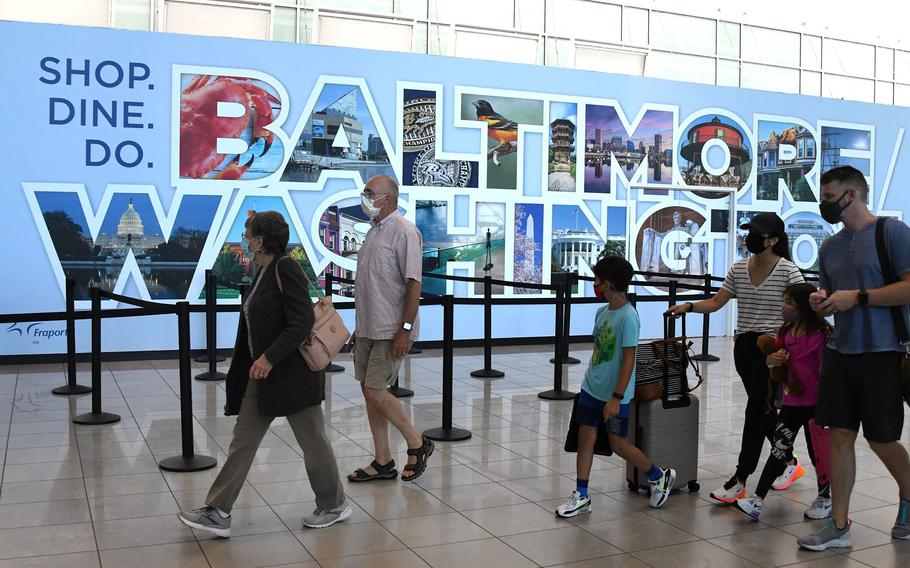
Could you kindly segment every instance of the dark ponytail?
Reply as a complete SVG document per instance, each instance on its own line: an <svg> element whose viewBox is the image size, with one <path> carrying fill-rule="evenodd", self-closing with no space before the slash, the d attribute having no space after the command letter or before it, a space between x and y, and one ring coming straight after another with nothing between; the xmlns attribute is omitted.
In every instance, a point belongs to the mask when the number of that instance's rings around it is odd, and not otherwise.
<svg viewBox="0 0 910 568"><path fill-rule="evenodd" d="M776 236L778 240L772 247L774 254L783 258L789 261L792 261L789 244L788 234L784 232Z"/></svg>

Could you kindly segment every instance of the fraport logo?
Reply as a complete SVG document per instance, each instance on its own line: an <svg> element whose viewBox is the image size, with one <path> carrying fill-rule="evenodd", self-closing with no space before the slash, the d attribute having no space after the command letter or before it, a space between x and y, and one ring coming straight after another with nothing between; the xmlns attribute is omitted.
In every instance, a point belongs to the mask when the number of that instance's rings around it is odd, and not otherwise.
<svg viewBox="0 0 910 568"><path fill-rule="evenodd" d="M7 328L6 333L16 335L22 338L31 339L33 343L37 344L43 339L52 339L66 336L66 328L55 329L42 327L45 324L39 323L34 323L24 326L18 323L14 323Z"/></svg>

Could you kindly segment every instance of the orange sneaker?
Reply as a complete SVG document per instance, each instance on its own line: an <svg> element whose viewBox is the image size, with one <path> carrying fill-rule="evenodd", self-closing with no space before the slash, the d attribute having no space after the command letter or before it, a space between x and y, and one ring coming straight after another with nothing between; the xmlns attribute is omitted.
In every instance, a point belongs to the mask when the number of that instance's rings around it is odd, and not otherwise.
<svg viewBox="0 0 910 568"><path fill-rule="evenodd" d="M772 485L773 490L783 491L787 489L796 481L805 475L805 468L794 458L794 464L788 464L783 473L776 479Z"/></svg>
<svg viewBox="0 0 910 568"><path fill-rule="evenodd" d="M746 487L734 476L721 487L710 493L711 498L725 504L730 504L734 503L739 499L745 499L747 496Z"/></svg>

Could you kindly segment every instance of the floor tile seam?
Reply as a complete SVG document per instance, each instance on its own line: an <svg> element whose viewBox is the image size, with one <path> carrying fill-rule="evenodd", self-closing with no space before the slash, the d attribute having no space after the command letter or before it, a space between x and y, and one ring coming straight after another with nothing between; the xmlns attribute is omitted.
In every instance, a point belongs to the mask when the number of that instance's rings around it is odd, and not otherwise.
<svg viewBox="0 0 910 568"><path fill-rule="evenodd" d="M894 539L892 542L874 546L858 550L853 550L852 548L844 549L832 549L840 555L865 566L870 566L874 568L879 568L881 566L862 561L851 555L854 553L860 553L876 549L887 547L894 547Z"/></svg>
<svg viewBox="0 0 910 568"><path fill-rule="evenodd" d="M319 531L324 529L307 528L303 527L301 518L301 525L299 529L294 529L288 526L284 519L273 509L271 504L267 504L272 511L279 519L282 523L290 532L307 553L319 566L323 566L322 562L315 555L298 536L299 531L302 535L307 531ZM371 515L361 508L367 516L371 518L397 542L403 547L403 550L411 550L409 546L400 539L379 521L371 516ZM321 560L335 560L346 557L341 555L340 557L324 558ZM357 523L354 525L365 524L363 523ZM358 556L366 556L364 555L355 555Z"/></svg>
<svg viewBox="0 0 910 568"><path fill-rule="evenodd" d="M638 560L647 565L655 568L659 568L641 558L639 555L645 553L698 542L703 542L715 548L720 551L732 554L754 566L759 567L763 565L756 563L749 559L738 555L715 544L706 539L698 539L700 540L681 543L679 543L626 553ZM799 560L793 564L805 562L804 560ZM723 537L715 537L719 539Z"/></svg>
<svg viewBox="0 0 910 568"><path fill-rule="evenodd" d="M82 482L85 498L85 504L88 511L89 521L91 523L92 537L94 542L95 554L98 560L99 566L103 565L102 563L97 534L95 530L95 522L94 515L88 495L88 487L85 478L85 469L81 459L80 445L79 444L78 436L76 436L75 444L76 448L76 454L79 458L79 466L82 473Z"/></svg>
<svg viewBox="0 0 910 568"><path fill-rule="evenodd" d="M9 438L12 434L13 414L11 411L7 426L7 435L3 450L3 458L0 462L0 489L2 489L5 476L5 471L7 463L8 453L8 445ZM21 365L16 367L16 376L13 388L12 398L15 401L19 384L19 377Z"/></svg>
<svg viewBox="0 0 910 568"><path fill-rule="evenodd" d="M537 567L543 566L507 543L500 537L495 535L490 538L494 539L503 545L512 550L520 556L526 559ZM420 547L413 549L408 548L410 550L429 566L432 566L429 561L419 554L418 550L433 548L439 546L446 546L446 544L441 545L433 545L425 547ZM489 538L485 539L476 539L462 542L475 542L479 540L492 540ZM461 544L461 542L457 543L447 543L450 544Z"/></svg>
<svg viewBox="0 0 910 568"><path fill-rule="evenodd" d="M736 535L729 535L725 536L713 537L709 539L701 539L721 548L741 559L752 562L751 560L739 553L738 549L734 550L730 550L720 546L713 541L724 538L728 538ZM796 537L776 527L766 525L758 531L777 531L796 540ZM785 566L807 562L807 560L797 560L781 566ZM840 556L834 550L829 551L835 553L833 557ZM798 544L794 541L793 547L798 548ZM824 555L820 555L818 559L821 559L827 557Z"/></svg>
<svg viewBox="0 0 910 568"><path fill-rule="evenodd" d="M506 482L519 481L544 478L545 477L551 477L551 475L544 474L546 475L535 475L527 477L516 477L501 481L493 479L490 481L501 484ZM482 465L480 464L462 464L480 475L487 477L487 474L471 466L473 465ZM533 462L537 465L552 472L556 475L563 475L558 472L540 464ZM498 463L496 462L483 462L484 464L489 463ZM510 460L499 460L502 461L512 461ZM526 460L530 458L522 458Z"/></svg>
<svg viewBox="0 0 910 568"><path fill-rule="evenodd" d="M206 554L204 549L201 544L197 536L193 532L193 540L202 553L204 558L211 568L212 568L211 562ZM178 509L180 508L179 501L174 493L174 490L164 477L162 473L162 476L168 489L167 491L170 495L176 505ZM146 447L151 455L153 460L158 461L155 457L155 455L151 448L145 432L142 432L140 425L139 430ZM152 365L148 365L154 369L157 374L161 377L166 386L170 389L172 393L176 394L173 388L161 374L160 370ZM138 421L133 413L132 407L127 402L127 408L130 414L130 417L135 424L139 427L139 423ZM95 535L96 543L96 550L98 550L99 558L99 564L101 564L100 552L97 541L97 535ZM114 376L114 382L121 394L123 394L118 381ZM159 466L158 472L161 473L160 464ZM91 505L89 502L89 508L91 512ZM108 363L108 367L110 370L110 366ZM94 521L93 526L94 528ZM81 459L81 453L80 456ZM86 492L87 495L87 489Z"/></svg>
<svg viewBox="0 0 910 568"><path fill-rule="evenodd" d="M653 550L686 543L680 543L635 551L631 551L623 549L616 544L612 543L592 532L587 528L588 524L583 525L572 525L579 528L585 532L628 554L632 554L635 552L642 552L645 550ZM678 530L689 536L693 539L686 542L691 542L707 540L697 536L683 529L681 529L667 522L652 516L648 515L651 518L663 524L667 524L671 528ZM601 523L610 522L623 519L622 518L604 521L599 522ZM647 514L647 511L634 511L646 514Z"/></svg>
<svg viewBox="0 0 910 568"><path fill-rule="evenodd" d="M701 537L690 532L684 527L679 526L673 522L664 519L656 514L661 509L647 509L649 510L640 511L652 517L677 529L697 537L701 540L706 540L717 538L722 538L744 534L752 531L742 531L719 534L708 537ZM777 526L771 525L759 520L758 520L747 526L754 526L758 530L773 528L778 528ZM692 509L709 507L718 505L704 505L706 506L694 507ZM731 529L735 531L735 525ZM747 518L743 517L744 521Z"/></svg>

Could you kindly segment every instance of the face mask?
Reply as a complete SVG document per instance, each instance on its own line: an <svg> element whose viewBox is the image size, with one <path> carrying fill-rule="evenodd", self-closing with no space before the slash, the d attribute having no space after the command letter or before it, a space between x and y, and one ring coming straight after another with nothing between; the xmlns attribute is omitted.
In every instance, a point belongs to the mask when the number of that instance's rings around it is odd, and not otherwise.
<svg viewBox="0 0 910 568"><path fill-rule="evenodd" d="M841 221L842 212L853 202L851 201L841 207L840 202L847 194L850 190L846 190L839 198L833 201L822 200L819 205L820 214L824 220L830 224L835 224Z"/></svg>
<svg viewBox="0 0 910 568"><path fill-rule="evenodd" d="M249 239L243 234L241 242L241 250L243 258L249 261L253 261L254 251L251 250L251 244Z"/></svg>
<svg viewBox="0 0 910 568"><path fill-rule="evenodd" d="M764 243L766 239L761 234L750 232L745 239L747 251L753 254L759 254L768 248Z"/></svg>
<svg viewBox="0 0 910 568"><path fill-rule="evenodd" d="M370 199L365 195L361 195L361 207L363 212L371 219L379 215L381 208L376 206L375 201L379 198Z"/></svg>
<svg viewBox="0 0 910 568"><path fill-rule="evenodd" d="M792 308L785 305L782 307L781 314L782 318L785 323L790 324L794 323L797 319L798 315L798 311L796 308Z"/></svg>

